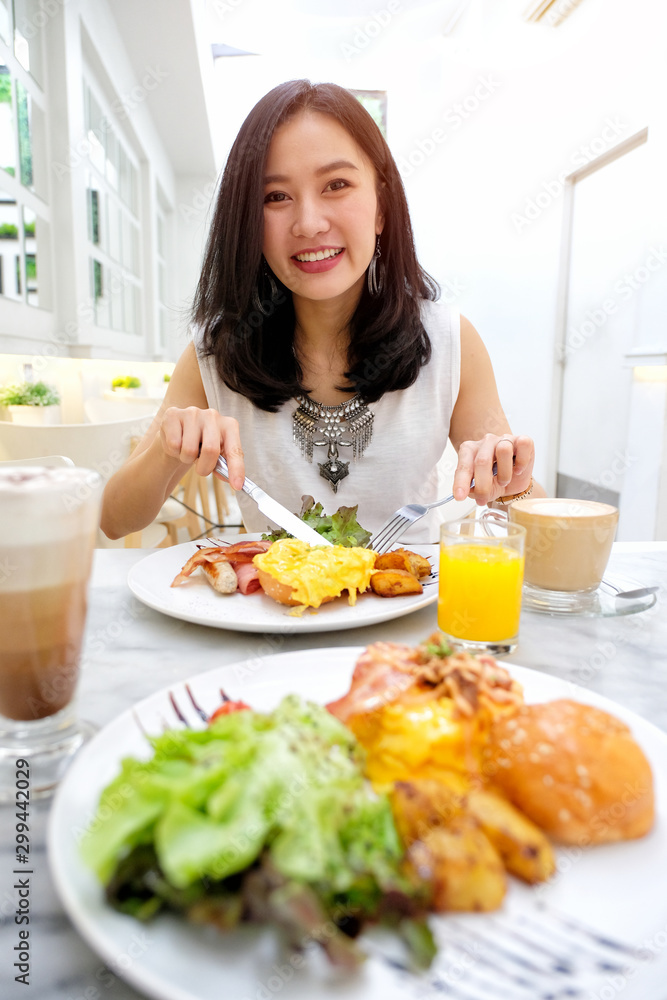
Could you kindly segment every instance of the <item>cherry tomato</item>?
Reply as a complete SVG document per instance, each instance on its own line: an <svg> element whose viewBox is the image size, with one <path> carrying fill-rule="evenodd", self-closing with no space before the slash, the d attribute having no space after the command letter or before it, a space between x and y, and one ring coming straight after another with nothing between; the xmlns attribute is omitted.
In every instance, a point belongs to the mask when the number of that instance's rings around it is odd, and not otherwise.
<svg viewBox="0 0 667 1000"><path fill-rule="evenodd" d="M208 721L209 726L213 722L218 718L230 714L237 711L247 710L251 710L251 707L242 701L226 701L212 714Z"/></svg>

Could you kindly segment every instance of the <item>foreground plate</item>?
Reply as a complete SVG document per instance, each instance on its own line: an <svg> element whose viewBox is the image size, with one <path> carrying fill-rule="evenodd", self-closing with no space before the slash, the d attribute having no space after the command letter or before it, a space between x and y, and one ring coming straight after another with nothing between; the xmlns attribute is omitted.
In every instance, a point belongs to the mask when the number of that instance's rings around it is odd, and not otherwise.
<svg viewBox="0 0 667 1000"><path fill-rule="evenodd" d="M145 926L106 907L101 886L79 860L79 841L92 819L101 789L113 778L124 755L151 756L136 720L149 732L161 732L165 722L175 721L167 690L172 690L181 707L191 705L182 682L149 697L108 725L82 750L65 777L52 807L48 841L51 869L62 903L79 931L113 971L156 1000L269 1000L278 991L282 1000L386 1000L449 995L458 1000L536 1000L549 997L606 997L621 992L624 1000L662 1000L667 979L667 906L661 874L667 869L667 842L664 804L667 800L667 735L624 708L566 682L511 664L506 667L524 687L527 702L568 697L602 707L626 721L653 764L659 813L654 831L640 841L582 850L572 846L559 852L559 872L549 885L531 889L512 881L503 909L495 914L450 915L431 919L441 950L432 970L420 977L401 967L395 942L379 932L362 940L371 957L355 975L341 979L317 954L307 953L306 967L295 970L270 929L245 928L226 936L167 916ZM198 702L210 711L220 703L219 688L261 710L271 710L285 693L294 692L323 703L346 692L360 646L283 653L211 671L186 682Z"/></svg>
<svg viewBox="0 0 667 1000"><path fill-rule="evenodd" d="M157 551L143 559L132 568L128 576L128 585L135 596L148 606L163 613L189 622L238 631L254 632L307 633L360 627L379 623L409 614L437 601L437 577L423 579L424 590L421 595L391 598L383 598L371 593L359 595L355 606L350 606L345 596L316 610L308 610L300 617L290 615L287 607L279 604L261 592L245 596L238 592L232 595L218 595L199 571L195 572L188 583L176 588L170 588L171 582L191 555L197 551L196 542L190 542ZM413 550L428 558L437 574L438 545L414 545ZM258 539L260 535L244 535L234 541Z"/></svg>

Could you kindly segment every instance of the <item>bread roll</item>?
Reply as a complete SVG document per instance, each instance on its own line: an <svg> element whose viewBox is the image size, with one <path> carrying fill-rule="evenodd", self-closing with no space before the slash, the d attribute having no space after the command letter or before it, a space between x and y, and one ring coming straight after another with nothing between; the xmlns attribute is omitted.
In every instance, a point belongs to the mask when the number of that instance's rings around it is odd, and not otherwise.
<svg viewBox="0 0 667 1000"><path fill-rule="evenodd" d="M486 776L502 790L513 803L548 834L558 841L579 846L641 837L649 831L654 821L654 800L651 768L644 754L623 722L600 709L562 698L545 704L522 705L511 717L499 717L494 721L485 753L484 769Z"/></svg>

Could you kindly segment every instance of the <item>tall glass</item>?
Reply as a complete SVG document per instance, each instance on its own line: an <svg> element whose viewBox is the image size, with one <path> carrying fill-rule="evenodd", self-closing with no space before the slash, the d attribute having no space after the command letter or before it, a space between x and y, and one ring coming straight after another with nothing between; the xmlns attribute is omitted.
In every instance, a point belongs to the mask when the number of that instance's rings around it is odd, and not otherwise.
<svg viewBox="0 0 667 1000"><path fill-rule="evenodd" d="M87 469L0 466L0 801L16 798L17 761L22 761L20 771L27 772L31 798L47 795L53 790L70 760L93 729L77 720L74 701L87 608L87 588L99 519L102 485L99 475Z"/></svg>
<svg viewBox="0 0 667 1000"><path fill-rule="evenodd" d="M465 519L441 525L438 625L454 647L474 652L487 652L497 655L510 652L517 647L519 628L524 564L525 528L505 521Z"/></svg>

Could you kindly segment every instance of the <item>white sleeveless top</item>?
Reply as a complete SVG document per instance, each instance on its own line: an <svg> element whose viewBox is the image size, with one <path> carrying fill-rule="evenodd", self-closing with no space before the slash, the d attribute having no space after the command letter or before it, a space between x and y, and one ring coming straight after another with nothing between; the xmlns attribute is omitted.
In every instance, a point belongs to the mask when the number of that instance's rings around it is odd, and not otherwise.
<svg viewBox="0 0 667 1000"><path fill-rule="evenodd" d="M428 503L438 498L436 466L447 444L451 415L460 387L460 317L442 302L423 301L421 309L422 321L433 347L430 362L421 368L418 378L410 388L387 393L368 407L374 414L372 438L361 457L355 461L350 456L349 475L338 484L337 493L319 473L318 462L326 461L327 447L314 447L312 463L305 458L293 437L292 416L298 404L292 399L272 414L255 407L248 399L224 386L216 370L214 357L203 355L201 330L193 333L201 375L209 406L238 420L247 476L291 511L299 513L302 495L310 494L330 515L340 506L358 506L358 522L373 533L398 508L409 503ZM239 491L237 496L246 529L250 532L273 530L251 499ZM420 542L437 541L438 509L423 518L403 536L405 541ZM349 460L345 448L340 449L342 461Z"/></svg>

